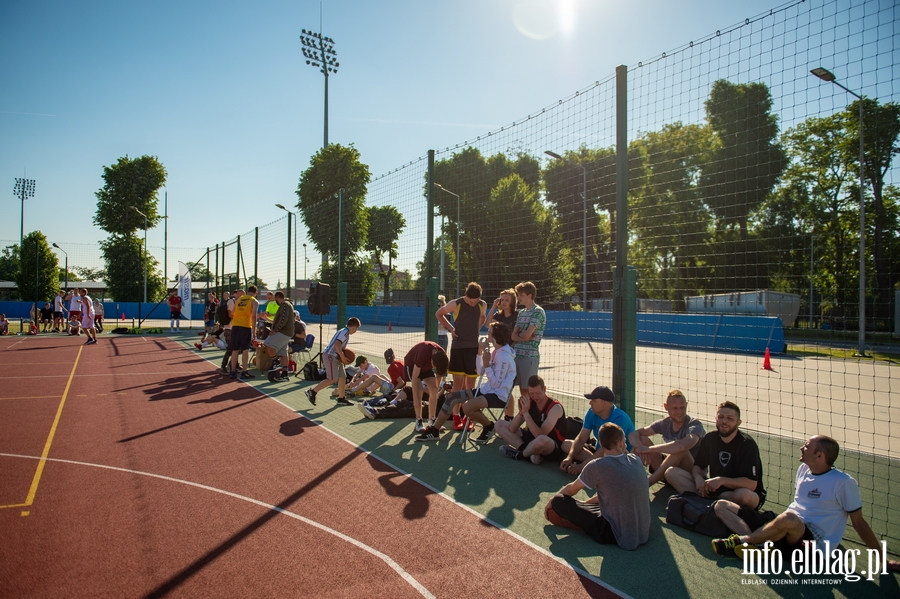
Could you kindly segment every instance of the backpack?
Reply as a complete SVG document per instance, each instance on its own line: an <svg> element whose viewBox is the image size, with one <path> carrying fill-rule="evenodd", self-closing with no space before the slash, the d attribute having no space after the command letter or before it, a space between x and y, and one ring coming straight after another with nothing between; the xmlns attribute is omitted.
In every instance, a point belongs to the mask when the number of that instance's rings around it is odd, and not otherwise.
<svg viewBox="0 0 900 599"><path fill-rule="evenodd" d="M232 320L228 313L228 302L222 301L219 305L216 310L215 315L216 319L220 324L224 326L230 324Z"/></svg>
<svg viewBox="0 0 900 599"><path fill-rule="evenodd" d="M304 379L308 381L317 381L324 380L325 376L323 372L319 370L319 364L315 361L310 361L304 365L302 370L303 372Z"/></svg>
<svg viewBox="0 0 900 599"><path fill-rule="evenodd" d="M575 439L581 431L583 427L583 419L579 417L570 417L566 416L564 426L561 427L564 435L567 439Z"/></svg>

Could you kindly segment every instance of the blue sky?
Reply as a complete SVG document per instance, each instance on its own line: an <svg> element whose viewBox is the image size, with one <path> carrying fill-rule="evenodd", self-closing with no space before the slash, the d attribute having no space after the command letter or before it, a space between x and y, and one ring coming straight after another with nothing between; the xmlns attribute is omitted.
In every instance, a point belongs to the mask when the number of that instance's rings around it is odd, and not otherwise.
<svg viewBox="0 0 900 599"><path fill-rule="evenodd" d="M0 186L4 187L0 240L18 240L20 201L12 194L16 176L36 179L36 196L25 203L25 232L41 228L53 242L94 243L107 236L91 224L103 168L123 156L156 155L169 171L169 248L203 248L284 216L273 204L293 205L299 176L323 142L323 76L302 57L299 36L303 28L319 30L320 2L157 1L153 3L32 1L9 0L0 7ZM616 64L634 64L785 3L751 3L728 0L457 0L442 2L324 0L323 33L335 40L341 68L330 80L329 141L356 146L375 177L434 150L453 145L510 123L613 74ZM161 227L149 232L149 245L162 246Z"/></svg>

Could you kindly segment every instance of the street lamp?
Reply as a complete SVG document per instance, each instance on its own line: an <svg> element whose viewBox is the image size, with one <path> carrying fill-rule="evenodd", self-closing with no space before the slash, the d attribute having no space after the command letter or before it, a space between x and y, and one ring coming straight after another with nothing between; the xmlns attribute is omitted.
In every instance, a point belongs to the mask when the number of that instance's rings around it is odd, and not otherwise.
<svg viewBox="0 0 900 599"><path fill-rule="evenodd" d="M328 147L328 83L329 73L336 73L339 66L334 49L334 40L328 37L324 37L321 33L316 33L310 30L303 29L300 38L303 45L302 52L306 59L306 64L319 69L325 78L324 107L324 147Z"/></svg>
<svg viewBox="0 0 900 599"><path fill-rule="evenodd" d="M68 290L68 257L67 252L61 248L55 241L52 245L54 248L58 249L64 253L65 257L65 278L64 289Z"/></svg>
<svg viewBox="0 0 900 599"><path fill-rule="evenodd" d="M863 97L839 83L831 72L821 66L809 71L821 80L832 83L859 99L859 316L858 349L857 357L866 357L865 350L865 221L864 194L864 169L863 112Z"/></svg>
<svg viewBox="0 0 900 599"><path fill-rule="evenodd" d="M460 297L460 221L460 196L444 188L439 183L434 183L434 186L451 195L455 196L457 200L457 229L456 252L456 293L455 297Z"/></svg>
<svg viewBox="0 0 900 599"><path fill-rule="evenodd" d="M147 237L148 217L134 206L130 206L131 209L144 218L144 254L143 259L144 281L144 285L143 302L147 304ZM140 312L141 308L139 308L139 321L141 316Z"/></svg>
<svg viewBox="0 0 900 599"><path fill-rule="evenodd" d="M293 303L294 299L294 295L293 291L295 284L290 284L291 278L291 252L292 244L291 240L292 232L292 212L282 205L280 204L274 204L279 208L287 212L288 216L287 239L287 275L286 280L290 286L289 289L289 298Z"/></svg>
<svg viewBox="0 0 900 599"><path fill-rule="evenodd" d="M544 153L553 158L569 164L574 164L583 170L583 190L582 194L583 202L583 259L582 290L583 309L588 311L587 282L587 209L586 205L587 185L586 167L579 163L573 163L557 153L548 150Z"/></svg>
<svg viewBox="0 0 900 599"><path fill-rule="evenodd" d="M20 239L19 250L21 256L24 240L24 202L27 198L34 197L36 181L32 179L20 178L15 178L14 195L21 199Z"/></svg>

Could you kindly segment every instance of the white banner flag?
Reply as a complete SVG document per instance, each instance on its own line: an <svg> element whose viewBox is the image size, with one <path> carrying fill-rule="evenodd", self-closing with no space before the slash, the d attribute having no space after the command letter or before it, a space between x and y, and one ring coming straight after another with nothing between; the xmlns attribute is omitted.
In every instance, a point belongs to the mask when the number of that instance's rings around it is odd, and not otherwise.
<svg viewBox="0 0 900 599"><path fill-rule="evenodd" d="M181 314L182 318L190 320L191 316L192 293L191 292L192 287L191 276L187 267L183 262L179 261L179 273L176 292L182 299L182 303Z"/></svg>

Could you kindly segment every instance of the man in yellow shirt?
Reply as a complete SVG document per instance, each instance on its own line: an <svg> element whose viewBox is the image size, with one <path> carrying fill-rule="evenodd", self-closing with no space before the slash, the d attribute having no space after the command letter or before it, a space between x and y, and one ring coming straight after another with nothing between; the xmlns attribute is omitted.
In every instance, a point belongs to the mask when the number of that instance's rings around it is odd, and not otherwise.
<svg viewBox="0 0 900 599"><path fill-rule="evenodd" d="M255 377L248 372L249 351L255 336L254 320L259 308L259 304L255 297L257 293L256 285L249 285L246 293L235 301L233 310L229 310L232 328L229 349L232 353L230 367L230 379L237 379L237 358L240 351L242 359L242 371L240 375L240 379L250 379Z"/></svg>

